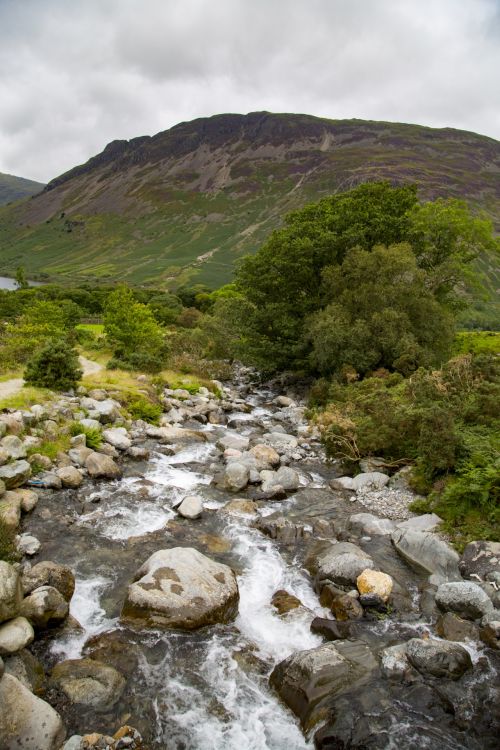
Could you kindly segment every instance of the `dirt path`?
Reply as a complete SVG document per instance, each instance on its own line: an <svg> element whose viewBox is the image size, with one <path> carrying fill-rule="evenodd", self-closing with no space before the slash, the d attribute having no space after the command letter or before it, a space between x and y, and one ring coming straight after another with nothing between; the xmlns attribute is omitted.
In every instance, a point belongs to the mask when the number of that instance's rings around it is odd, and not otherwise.
<svg viewBox="0 0 500 750"><path fill-rule="evenodd" d="M25 382L22 378L15 378L0 382L0 400L8 398L17 394L23 386ZM83 376L94 374L102 370L103 366L80 355L79 357L79 361L83 371Z"/></svg>
<svg viewBox="0 0 500 750"><path fill-rule="evenodd" d="M83 370L83 375L85 376L97 373L103 369L103 365L88 359L80 354L79 361L81 366Z"/></svg>

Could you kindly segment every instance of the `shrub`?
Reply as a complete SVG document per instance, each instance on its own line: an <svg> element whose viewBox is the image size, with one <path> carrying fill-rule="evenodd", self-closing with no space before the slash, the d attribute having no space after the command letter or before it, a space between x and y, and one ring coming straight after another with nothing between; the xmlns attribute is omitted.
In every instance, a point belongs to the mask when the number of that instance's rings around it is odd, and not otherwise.
<svg viewBox="0 0 500 750"><path fill-rule="evenodd" d="M97 450L101 447L102 441L102 435L100 429L85 426L78 422L74 422L71 426L70 430L72 437L80 434L84 434L86 438L86 446L93 450Z"/></svg>
<svg viewBox="0 0 500 750"><path fill-rule="evenodd" d="M15 562L19 559L19 554L17 551L14 540L15 535L15 531L8 527L0 520L0 560L12 563ZM0 507L2 502L0 498Z"/></svg>
<svg viewBox="0 0 500 750"><path fill-rule="evenodd" d="M160 405L152 402L142 397L136 397L127 404L127 408L133 419L138 420L140 419L155 425L159 424L159 420L162 413L162 409Z"/></svg>
<svg viewBox="0 0 500 750"><path fill-rule="evenodd" d="M25 380L30 385L58 390L68 390L75 387L82 374L76 350L64 340L52 340L43 349L34 356L28 364L25 371Z"/></svg>

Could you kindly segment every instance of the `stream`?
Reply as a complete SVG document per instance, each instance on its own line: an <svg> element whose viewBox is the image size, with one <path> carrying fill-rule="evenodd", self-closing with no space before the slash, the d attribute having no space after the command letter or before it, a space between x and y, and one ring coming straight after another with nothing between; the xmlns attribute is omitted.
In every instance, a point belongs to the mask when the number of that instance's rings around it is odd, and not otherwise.
<svg viewBox="0 0 500 750"><path fill-rule="evenodd" d="M128 679L125 691L110 713L78 709L49 694L48 699L61 714L70 734L94 731L111 732L126 722L138 728L150 750L295 750L314 747L313 733L305 737L296 719L267 682L274 665L293 653L321 645L325 641L309 628L314 617L331 617L331 613L321 606L304 563L312 539L306 535L291 545L271 539L252 526L253 518L223 511L224 505L233 498L255 498L255 487L231 494L218 488L212 481L223 465L216 441L235 430L225 425L194 424L205 433L208 441L171 449L155 444L148 461L127 463L122 480L97 484L85 482L79 490L41 491L43 498L29 520L29 530L42 542L41 558L69 565L77 578L70 613L82 627L67 627L37 641L36 652L47 670L61 660L90 655L114 666ZM229 565L237 574L240 594L239 613L234 623L207 627L194 632L130 630L118 620L127 587L139 567L154 551L171 546L194 547L215 560ZM398 616L368 623L362 636L377 654L383 647L429 632L429 621L421 597L426 578L412 571L396 554L387 536L361 539L382 570L394 577ZM318 441L302 442L302 458L289 464L300 473L301 488L281 501L257 501L259 515L264 519L278 513L302 522L304 529L312 531L317 517L340 525L363 507L346 500L329 510L329 482L336 469L325 460ZM421 697L400 698L400 712L393 715L391 736L368 747L415 748L490 748L495 744L482 744L440 719L422 726L421 714L413 712ZM242 378L231 385L231 398L246 407L232 412L229 420L239 434L255 437L272 429L305 435L305 422L291 419L273 403L277 393L265 387L252 387ZM188 493L203 497L204 515L195 521L180 518L173 508ZM272 595L281 588L296 596L304 605L296 613L281 617L271 603ZM470 685L471 692L481 683L484 701L493 666L468 644L473 660L484 664Z"/></svg>

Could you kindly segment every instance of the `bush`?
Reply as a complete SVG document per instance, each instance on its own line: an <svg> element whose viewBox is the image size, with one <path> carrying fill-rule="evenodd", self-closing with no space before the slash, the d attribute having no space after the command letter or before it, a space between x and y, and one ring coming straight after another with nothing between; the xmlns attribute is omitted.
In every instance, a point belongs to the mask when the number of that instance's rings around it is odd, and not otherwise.
<svg viewBox="0 0 500 750"><path fill-rule="evenodd" d="M79 364L77 351L64 340L52 340L46 346L31 359L26 368L24 376L27 383L34 386L64 391L74 388L83 374Z"/></svg>
<svg viewBox="0 0 500 750"><path fill-rule="evenodd" d="M138 420L140 419L152 424L158 425L162 410L161 406L150 401L142 397L136 397L127 404L127 408L133 419Z"/></svg>
<svg viewBox="0 0 500 750"><path fill-rule="evenodd" d="M7 527L0 519L0 560L5 561L10 563L15 562L19 559L19 554L17 551L14 540L15 535L15 531ZM0 498L0 507L2 502Z"/></svg>
<svg viewBox="0 0 500 750"><path fill-rule="evenodd" d="M93 450L99 450L102 443L102 435L100 429L85 426L78 422L74 422L71 426L70 430L72 437L80 434L84 434L86 438L86 446Z"/></svg>
<svg viewBox="0 0 500 750"><path fill-rule="evenodd" d="M119 351L115 355L106 365L107 369L120 369L128 371L140 371L152 373L156 373L161 371L165 364L166 356L161 351L156 353L146 352L136 352L130 353Z"/></svg>

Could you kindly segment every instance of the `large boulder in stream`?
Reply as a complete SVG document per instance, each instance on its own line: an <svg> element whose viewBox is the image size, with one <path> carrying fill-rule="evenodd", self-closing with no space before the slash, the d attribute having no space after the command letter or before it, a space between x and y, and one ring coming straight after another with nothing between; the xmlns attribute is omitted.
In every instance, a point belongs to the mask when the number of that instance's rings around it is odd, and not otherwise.
<svg viewBox="0 0 500 750"><path fill-rule="evenodd" d="M215 562L195 549L176 547L169 549L159 550L150 557L137 572L134 583L129 586L121 617L123 621L137 627L193 629L220 622L230 622L238 612L239 593L235 574L228 566Z"/></svg>
<svg viewBox="0 0 500 750"><path fill-rule="evenodd" d="M12 675L5 673L0 680L0 747L4 750L59 750L64 739L65 731L60 716L49 704L37 697Z"/></svg>
<svg viewBox="0 0 500 750"><path fill-rule="evenodd" d="M90 477L95 478L103 478L112 479L120 477L122 472L120 468L111 457L101 453L93 452L86 458L85 465Z"/></svg>
<svg viewBox="0 0 500 750"><path fill-rule="evenodd" d="M0 467L0 480L2 480L6 489L14 489L24 484L31 477L31 465L24 459L22 460L17 460Z"/></svg>
<svg viewBox="0 0 500 750"><path fill-rule="evenodd" d="M450 545L433 533L404 529L398 529L391 534L392 541L398 553L409 563L418 570L428 573L430 582L436 585L449 581L459 581L461 577L458 566L459 560L459 555Z"/></svg>
<svg viewBox="0 0 500 750"><path fill-rule="evenodd" d="M282 699L298 717L304 729L309 729L330 709L337 696L367 681L377 671L378 665L368 646L360 641L347 641L326 644L310 650L294 653L275 667L270 677L270 684L275 688Z"/></svg>
<svg viewBox="0 0 500 750"><path fill-rule="evenodd" d="M347 542L330 543L327 548L322 550L319 554L308 561L310 572L316 575L318 581L329 580L340 585L355 586L358 577L364 570L374 568L373 560L367 553L355 544Z"/></svg>
<svg viewBox="0 0 500 750"><path fill-rule="evenodd" d="M84 658L64 661L55 666L51 674L51 685L62 691L73 704L88 707L98 712L107 712L114 706L121 696L125 685L125 679L116 669L93 659Z"/></svg>
<svg viewBox="0 0 500 750"><path fill-rule="evenodd" d="M472 661L470 655L466 649L457 643L442 641L435 639L426 639L414 638L407 642L405 651L409 661L419 672L436 677L444 677L455 680L462 676L467 670L472 669Z"/></svg>
<svg viewBox="0 0 500 750"><path fill-rule="evenodd" d="M456 582L444 583L439 586L436 593L436 603L443 611L451 611L467 619L477 620L486 614L493 611L493 603L485 592L478 584L471 581L458 581Z"/></svg>
<svg viewBox="0 0 500 750"><path fill-rule="evenodd" d="M466 546L460 560L459 567L464 577L471 578L494 582L498 586L500 586L500 542L482 540L471 542Z"/></svg>
<svg viewBox="0 0 500 750"><path fill-rule="evenodd" d="M75 588L75 578L70 568L67 566L50 561L43 561L28 569L24 569L22 577L22 584L23 592L25 596L42 586L49 586L57 589L67 602L71 601Z"/></svg>

